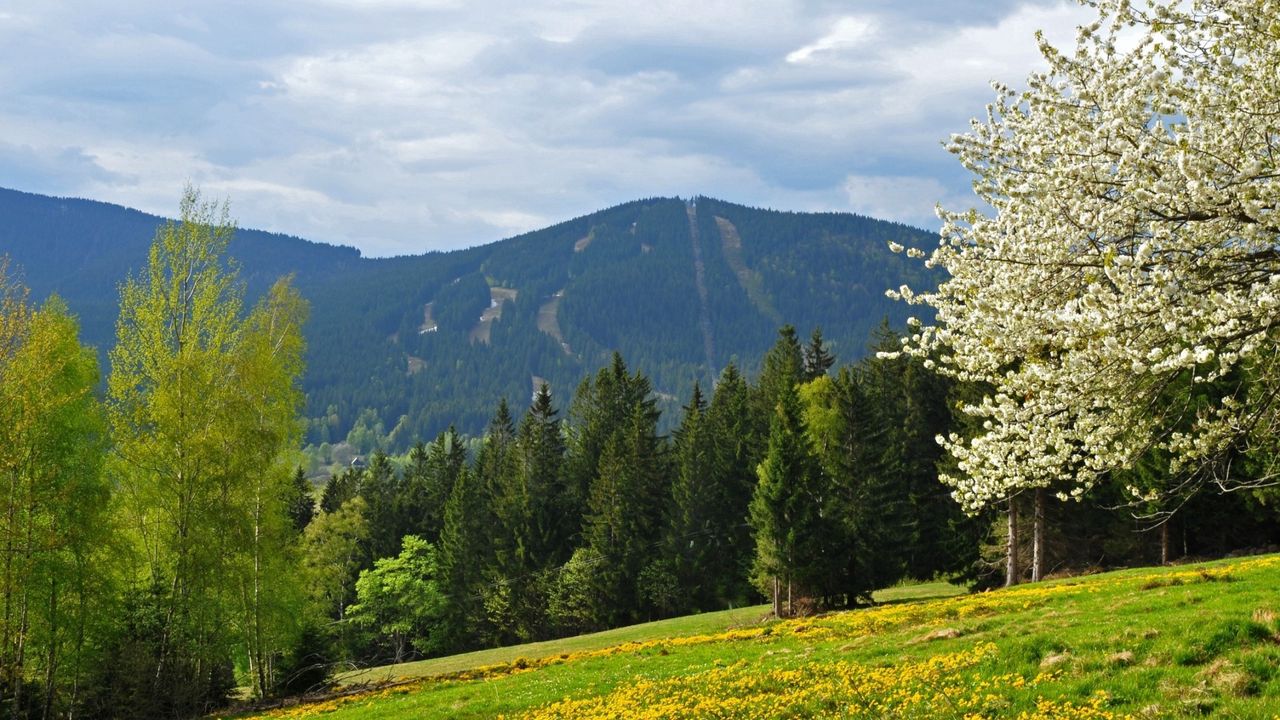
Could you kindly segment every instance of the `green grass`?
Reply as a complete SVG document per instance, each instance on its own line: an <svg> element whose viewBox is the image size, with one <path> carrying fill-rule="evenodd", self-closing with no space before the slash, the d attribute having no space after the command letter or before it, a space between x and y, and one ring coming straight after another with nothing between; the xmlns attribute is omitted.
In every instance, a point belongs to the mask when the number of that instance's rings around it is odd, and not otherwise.
<svg viewBox="0 0 1280 720"><path fill-rule="evenodd" d="M515 661L520 658L535 658L607 648L629 642L637 642L659 637L723 632L728 629L761 621L768 614L769 606L761 605L640 624L601 632L554 640L478 651L444 657L354 671L336 677L339 686L373 681L400 680L447 674L482 666Z"/></svg>
<svg viewBox="0 0 1280 720"><path fill-rule="evenodd" d="M539 658L608 648L631 642L640 642L663 638L710 634L766 622L769 618L769 605L758 605L722 611L705 613L640 624L589 634L541 642L478 651L438 658L358 670L340 674L335 680L339 686L376 682L391 682L450 674L482 666L514 662L521 658ZM964 592L964 588L945 582L933 582L901 585L875 592L874 598L877 602L888 603L955 596Z"/></svg>
<svg viewBox="0 0 1280 720"><path fill-rule="evenodd" d="M1191 566L1130 570L947 599L945 584L895 588L878 595L884 606L792 621L759 623L764 607L676 619L566 640L416 663L385 671L390 678L423 678L337 702L281 709L276 716L323 716L332 720L519 717L534 713L539 718L762 717L929 717L1124 718L1280 718L1280 555Z"/></svg>

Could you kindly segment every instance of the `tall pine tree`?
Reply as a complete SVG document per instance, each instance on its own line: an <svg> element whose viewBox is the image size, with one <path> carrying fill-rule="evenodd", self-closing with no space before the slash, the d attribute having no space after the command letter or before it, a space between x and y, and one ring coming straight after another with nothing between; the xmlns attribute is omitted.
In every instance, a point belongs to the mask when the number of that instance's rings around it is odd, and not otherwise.
<svg viewBox="0 0 1280 720"><path fill-rule="evenodd" d="M812 599L822 588L825 570L825 551L831 529L823 517L824 497L823 478L812 452L799 397L794 386L782 386L772 421L767 452L758 469L759 483L751 503L751 520L756 542L756 553L753 571L758 587L771 597L775 614L781 615L794 613L796 599Z"/></svg>
<svg viewBox="0 0 1280 720"><path fill-rule="evenodd" d="M741 604L755 598L756 592L749 580L755 550L749 521L749 506L758 482L756 468L763 457L768 433L767 418L757 417L754 412L751 390L734 363L730 362L722 372L706 414L706 424L714 454L714 466L719 494L714 522L717 531L710 536L724 569L719 575L723 583L720 593L723 604Z"/></svg>

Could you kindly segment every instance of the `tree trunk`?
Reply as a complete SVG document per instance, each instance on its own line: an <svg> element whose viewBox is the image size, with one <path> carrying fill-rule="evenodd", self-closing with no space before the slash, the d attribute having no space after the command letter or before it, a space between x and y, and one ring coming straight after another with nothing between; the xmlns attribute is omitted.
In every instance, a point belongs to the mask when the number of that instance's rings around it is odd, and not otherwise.
<svg viewBox="0 0 1280 720"><path fill-rule="evenodd" d="M776 574L773 578L772 609L774 617L781 617L780 592L779 580Z"/></svg>
<svg viewBox="0 0 1280 720"><path fill-rule="evenodd" d="M57 640L58 628L58 609L57 604L58 598L57 577L51 579L50 584L49 616L49 638L46 659L46 674L44 684L42 719L49 720L54 717L53 712L56 679L59 657L57 652L59 644Z"/></svg>
<svg viewBox="0 0 1280 720"><path fill-rule="evenodd" d="M266 653L264 647L262 609L262 567L261 558L262 504L259 485L255 497L253 551L253 598L252 615L253 631L252 635L253 651L252 655L256 660L256 682L258 699L266 698L268 688L268 678L266 664Z"/></svg>
<svg viewBox="0 0 1280 720"><path fill-rule="evenodd" d="M1036 488L1034 493L1033 530L1032 582L1039 582L1043 577L1044 572L1045 550L1045 488Z"/></svg>
<svg viewBox="0 0 1280 720"><path fill-rule="evenodd" d="M1021 572L1018 561L1018 528L1017 505L1014 497L1010 497L1008 501L1008 509L1007 513L1008 529L1006 564L1006 575L1005 586L1009 587L1018 584Z"/></svg>
<svg viewBox="0 0 1280 720"><path fill-rule="evenodd" d="M1170 560L1170 544L1169 521L1167 520L1161 524L1159 529L1160 551L1160 564L1167 565Z"/></svg>

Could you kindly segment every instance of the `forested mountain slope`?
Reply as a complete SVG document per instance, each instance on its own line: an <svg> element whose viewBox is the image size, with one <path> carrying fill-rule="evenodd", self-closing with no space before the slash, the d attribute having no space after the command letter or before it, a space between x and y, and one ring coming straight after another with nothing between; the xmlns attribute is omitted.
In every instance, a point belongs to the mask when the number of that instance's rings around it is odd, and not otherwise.
<svg viewBox="0 0 1280 720"><path fill-rule="evenodd" d="M707 386L731 358L751 374L783 323L795 324L803 333L820 326L831 348L845 361L862 355L869 332L886 317L900 323L908 309L883 297L885 288L926 285L918 266L887 250L888 240L917 245L933 243L928 232L843 213L793 213L753 209L713 199L653 198L632 202L488 245L453 252L378 259L362 258L358 251L255 230L240 230L230 249L254 298L278 276L291 273L311 305L306 389L311 442L342 440L365 409L364 424L381 423L395 449L418 437L431 437L452 422L463 432L479 432L503 395L519 407L530 397L536 381L545 380L565 400L582 377L605 364L614 349L651 378L662 402L672 407L687 398L695 379ZM84 340L103 349L112 344L119 282L145 263L147 249L161 218L106 203L48 197L0 189L0 254L8 255L37 299L56 291L82 319Z"/></svg>

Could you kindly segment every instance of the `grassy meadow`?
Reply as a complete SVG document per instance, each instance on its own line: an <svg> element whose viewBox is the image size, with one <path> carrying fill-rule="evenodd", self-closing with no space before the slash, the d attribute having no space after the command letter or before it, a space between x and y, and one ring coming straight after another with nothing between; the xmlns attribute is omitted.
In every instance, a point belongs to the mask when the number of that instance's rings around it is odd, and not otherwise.
<svg viewBox="0 0 1280 720"><path fill-rule="evenodd" d="M343 676L340 683L383 683L343 697L275 709L254 717L348 720L430 718L526 718L532 720L610 718L1082 718L1280 718L1280 556L1261 556L1174 567L1129 570L952 597L946 584L896 588L881 593L879 607L784 621L765 620L763 607L699 615L562 640L449 657Z"/></svg>

